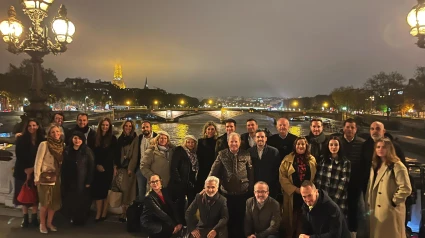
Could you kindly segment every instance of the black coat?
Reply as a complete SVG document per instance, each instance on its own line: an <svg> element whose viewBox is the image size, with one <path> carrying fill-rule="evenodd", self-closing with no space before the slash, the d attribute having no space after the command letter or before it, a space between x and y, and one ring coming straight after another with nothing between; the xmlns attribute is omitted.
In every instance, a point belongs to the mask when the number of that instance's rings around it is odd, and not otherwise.
<svg viewBox="0 0 425 238"><path fill-rule="evenodd" d="M351 163L351 173L350 184L357 187L362 185L364 181L362 181L362 176L358 176L366 171L364 169L366 166L366 162L363 157L362 154L362 150L363 144L365 141L364 139L359 137L356 135L353 140L349 142L345 139L343 135L340 138L342 145L341 144L342 151L344 155Z"/></svg>
<svg viewBox="0 0 425 238"><path fill-rule="evenodd" d="M269 145L265 145L261 159L259 158L257 145L247 150L250 154L254 171L254 183L259 182L257 181L262 181L266 182L269 186L270 194L271 197L275 198L280 190L279 177L279 169L281 161L279 155L279 151L275 148Z"/></svg>
<svg viewBox="0 0 425 238"><path fill-rule="evenodd" d="M215 155L215 148L216 142L217 140L213 138L200 138L202 139L198 139L197 156L199 165L199 169L195 188L196 192L200 192L204 187L204 183L210 172L212 166L216 158Z"/></svg>
<svg viewBox="0 0 425 238"><path fill-rule="evenodd" d="M185 216L187 224L188 231L191 232L197 228L212 229L216 230L218 234L221 231L226 230L229 217L226 198L218 193L213 197L215 201L211 204L208 204L206 194L201 195L197 193L195 200L190 205L187 210ZM197 211L199 211L199 222L195 215Z"/></svg>
<svg viewBox="0 0 425 238"><path fill-rule="evenodd" d="M297 137L297 136L294 135L290 133L288 133L285 139L282 139L279 134L277 134L270 136L267 140L267 144L278 149L280 161L282 161L284 158L286 156L293 152L294 143Z"/></svg>
<svg viewBox="0 0 425 238"><path fill-rule="evenodd" d="M214 157L216 158L218 154L221 150L227 149L229 148L228 143L227 137L227 133L224 133L223 135L217 138L215 149L215 155Z"/></svg>
<svg viewBox="0 0 425 238"><path fill-rule="evenodd" d="M192 164L188 155L184 148L181 146L177 146L172 156L171 164L170 168L171 172L171 176L170 181L168 186L173 190L173 195L182 196L186 195L188 190L193 190L196 180L196 172L192 171Z"/></svg>
<svg viewBox="0 0 425 238"><path fill-rule="evenodd" d="M18 137L16 141L16 147L15 151L16 155L16 159L13 174L14 178L23 181L27 180L27 176L25 172L25 169L34 167L35 161L36 156L39 144L45 139L40 139L36 141L35 146L31 142L31 138L28 136L21 135L23 136Z"/></svg>
<svg viewBox="0 0 425 238"><path fill-rule="evenodd" d="M310 131L310 133L306 138L310 146L311 155L316 159L317 164L321 164L320 163L327 148L328 137L322 132L319 136L314 136Z"/></svg>
<svg viewBox="0 0 425 238"><path fill-rule="evenodd" d="M249 143L249 133L245 133L241 134L241 143L240 148L245 150L249 150L247 149L252 148Z"/></svg>
<svg viewBox="0 0 425 238"><path fill-rule="evenodd" d="M95 167L94 164L94 156L92 151L89 147L85 145L81 145L78 151L75 151L72 146L67 146L64 151L64 155L63 162L61 168L61 182L62 186L66 192L72 192L68 189L71 189L80 192L85 189L85 185L91 185L93 180Z"/></svg>
<svg viewBox="0 0 425 238"><path fill-rule="evenodd" d="M141 217L141 222L143 227L147 227L145 225L153 222L157 222L164 223L174 228L178 224L182 224L182 222L178 216L177 208L174 202L172 201L167 189L161 189L162 193L164 197L165 205L161 200L157 194L153 190L149 192L144 201L144 205L143 210Z"/></svg>
<svg viewBox="0 0 425 238"><path fill-rule="evenodd" d="M328 196L326 192L322 190L318 190L319 192L319 196L318 200L310 212L308 205L304 204L303 205L302 209L305 220L302 226L302 234L306 234L312 237L335 238L350 238L351 236L349 229L344 216L337 204Z"/></svg>

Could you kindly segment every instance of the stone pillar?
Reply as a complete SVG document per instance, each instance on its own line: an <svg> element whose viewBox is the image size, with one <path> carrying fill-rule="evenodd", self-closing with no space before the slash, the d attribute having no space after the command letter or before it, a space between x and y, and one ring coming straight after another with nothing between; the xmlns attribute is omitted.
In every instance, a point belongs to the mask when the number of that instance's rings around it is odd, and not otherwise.
<svg viewBox="0 0 425 238"><path fill-rule="evenodd" d="M15 146L11 146L6 150L2 150L0 154L0 204L4 204L9 207L15 207L13 203L14 187L13 169L15 164L16 159L15 150Z"/></svg>

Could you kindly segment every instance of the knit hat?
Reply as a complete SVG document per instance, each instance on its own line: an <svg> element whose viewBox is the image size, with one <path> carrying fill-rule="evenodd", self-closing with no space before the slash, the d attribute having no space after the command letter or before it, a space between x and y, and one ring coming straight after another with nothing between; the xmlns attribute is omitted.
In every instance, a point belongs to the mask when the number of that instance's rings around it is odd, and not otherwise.
<svg viewBox="0 0 425 238"><path fill-rule="evenodd" d="M191 139L194 140L197 144L198 142L195 136L191 135L186 135L184 138L185 142L187 139Z"/></svg>
<svg viewBox="0 0 425 238"><path fill-rule="evenodd" d="M82 132L78 131L74 131L72 134L71 139L71 144L72 142L72 138L75 136L79 137L82 141L82 144L85 144L86 140L86 138L84 134Z"/></svg>

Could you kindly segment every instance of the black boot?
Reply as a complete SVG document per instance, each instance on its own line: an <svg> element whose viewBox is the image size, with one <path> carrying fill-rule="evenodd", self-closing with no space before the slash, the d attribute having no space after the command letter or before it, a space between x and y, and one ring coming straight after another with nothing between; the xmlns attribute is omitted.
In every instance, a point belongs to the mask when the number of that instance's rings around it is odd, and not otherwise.
<svg viewBox="0 0 425 238"><path fill-rule="evenodd" d="M29 218L28 214L24 214L23 219L21 225L22 228L27 228L29 224Z"/></svg>
<svg viewBox="0 0 425 238"><path fill-rule="evenodd" d="M37 216L37 214L32 214L31 217L31 222L32 226L37 227L39 227L39 222Z"/></svg>

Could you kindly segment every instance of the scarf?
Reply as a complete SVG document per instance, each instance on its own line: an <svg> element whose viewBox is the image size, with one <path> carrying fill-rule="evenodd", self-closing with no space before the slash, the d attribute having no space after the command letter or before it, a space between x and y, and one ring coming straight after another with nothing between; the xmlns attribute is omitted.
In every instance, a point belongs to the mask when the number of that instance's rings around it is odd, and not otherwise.
<svg viewBox="0 0 425 238"><path fill-rule="evenodd" d="M196 153L190 151L189 149L185 148L186 151L192 165L192 171L197 172L198 172L199 168L198 160L197 157Z"/></svg>
<svg viewBox="0 0 425 238"><path fill-rule="evenodd" d="M166 159L168 159L169 149L170 148L163 146L159 145L157 146L159 151L165 155Z"/></svg>
<svg viewBox="0 0 425 238"><path fill-rule="evenodd" d="M311 154L315 156L319 156L323 153L321 153L322 149L322 146L326 139L326 137L324 133L322 132L320 135L316 136L315 136L310 132L309 136L310 140L309 143L312 144L310 145L315 144L319 146L311 146ZM316 159L318 159L317 157Z"/></svg>
<svg viewBox="0 0 425 238"><path fill-rule="evenodd" d="M306 174L307 166L305 162L304 161L304 155L298 155L298 154L296 155L297 171L301 184L303 182Z"/></svg>
<svg viewBox="0 0 425 238"><path fill-rule="evenodd" d="M62 139L58 140L56 140L51 137L47 137L47 143L49 151L53 156L55 160L56 161L57 161L59 165L58 164L59 168L62 163L63 159L63 154L64 146L63 141Z"/></svg>
<svg viewBox="0 0 425 238"><path fill-rule="evenodd" d="M83 133L84 134L86 134L88 132L89 128L88 124L83 128L81 128L77 125L75 126L74 131L79 131Z"/></svg>
<svg viewBox="0 0 425 238"><path fill-rule="evenodd" d="M134 138L138 135L134 132L132 132L134 133L128 136L124 134L126 133L123 132L118 139L118 144L122 147L129 145L133 142Z"/></svg>

